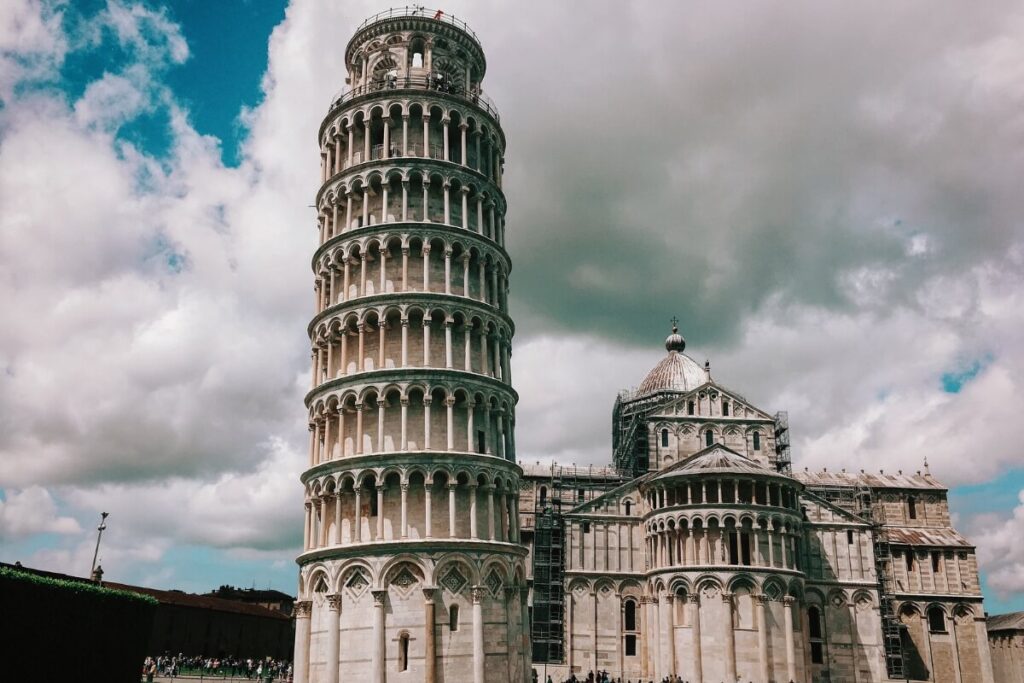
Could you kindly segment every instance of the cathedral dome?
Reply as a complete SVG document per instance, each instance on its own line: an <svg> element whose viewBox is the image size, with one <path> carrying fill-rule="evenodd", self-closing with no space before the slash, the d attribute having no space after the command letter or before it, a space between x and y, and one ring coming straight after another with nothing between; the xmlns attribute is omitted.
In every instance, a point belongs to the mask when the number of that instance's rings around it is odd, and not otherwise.
<svg viewBox="0 0 1024 683"><path fill-rule="evenodd" d="M673 324L672 332L664 342L669 354L651 370L637 388L637 397L664 391L685 392L696 388L706 382L706 372L698 363L682 352L685 347L685 340L678 332L678 328Z"/></svg>

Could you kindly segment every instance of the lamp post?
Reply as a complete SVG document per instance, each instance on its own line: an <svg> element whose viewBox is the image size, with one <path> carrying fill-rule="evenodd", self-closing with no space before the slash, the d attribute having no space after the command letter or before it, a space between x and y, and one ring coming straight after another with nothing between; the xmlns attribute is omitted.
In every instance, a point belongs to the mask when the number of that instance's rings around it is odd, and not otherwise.
<svg viewBox="0 0 1024 683"><path fill-rule="evenodd" d="M92 567L90 573L91 577L95 571L102 534L106 527L105 521L109 514L106 512L101 512L101 522L97 528L98 532L97 536L97 540L92 563Z"/></svg>

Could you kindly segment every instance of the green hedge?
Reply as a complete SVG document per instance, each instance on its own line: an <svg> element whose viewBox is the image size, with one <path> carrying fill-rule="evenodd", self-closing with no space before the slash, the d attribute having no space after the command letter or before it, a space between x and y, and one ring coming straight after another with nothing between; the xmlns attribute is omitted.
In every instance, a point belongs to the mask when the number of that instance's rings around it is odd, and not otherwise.
<svg viewBox="0 0 1024 683"><path fill-rule="evenodd" d="M113 600L139 601L155 606L160 602L151 596L124 590L108 588L88 581L76 581L49 577L6 567L0 567L0 580L23 581L29 583L68 591L72 593L93 595Z"/></svg>
<svg viewBox="0 0 1024 683"><path fill-rule="evenodd" d="M138 683L158 601L151 597L127 591L105 588L89 582L54 578L0 566L0 604L2 608L2 646L5 666L4 677L13 681L50 681L73 680Z"/></svg>

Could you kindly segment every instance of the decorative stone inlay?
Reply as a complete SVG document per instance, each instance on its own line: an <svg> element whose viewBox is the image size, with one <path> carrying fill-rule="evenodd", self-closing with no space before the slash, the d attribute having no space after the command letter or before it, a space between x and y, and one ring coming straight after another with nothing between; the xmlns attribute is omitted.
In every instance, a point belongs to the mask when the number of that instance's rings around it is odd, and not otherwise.
<svg viewBox="0 0 1024 683"><path fill-rule="evenodd" d="M494 569L492 569L485 580L485 585L488 590L495 598L499 597L503 583L500 577Z"/></svg>
<svg viewBox="0 0 1024 683"><path fill-rule="evenodd" d="M411 571L408 565L402 565L390 581L390 585L395 587L400 594L404 596L408 594L419 582L419 578Z"/></svg>
<svg viewBox="0 0 1024 683"><path fill-rule="evenodd" d="M345 584L345 588L356 598L361 596L369 585L369 582L361 569L355 569Z"/></svg>
<svg viewBox="0 0 1024 683"><path fill-rule="evenodd" d="M462 573L457 565L451 567L440 581L441 586L453 593L458 593L462 591L468 583L468 578Z"/></svg>

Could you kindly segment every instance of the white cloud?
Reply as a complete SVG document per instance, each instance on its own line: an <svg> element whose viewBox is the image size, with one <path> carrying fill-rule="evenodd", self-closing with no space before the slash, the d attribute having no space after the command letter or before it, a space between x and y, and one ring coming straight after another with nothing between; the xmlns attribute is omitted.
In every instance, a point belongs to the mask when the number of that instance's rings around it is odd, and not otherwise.
<svg viewBox="0 0 1024 683"><path fill-rule="evenodd" d="M6 490L6 500L0 500L0 540L10 541L41 533L74 534L80 531L79 525L74 518L59 515L54 500L46 490L37 486L32 486L22 490Z"/></svg>
<svg viewBox="0 0 1024 683"><path fill-rule="evenodd" d="M924 457L949 485L991 477L1021 462L1022 427L1013 410L1023 404L1021 206L1021 23L1018 11L997 3L962 14L912 2L878 22L880 8L754 4L744 10L590 3L585 6L457 3L449 10L468 19L483 38L490 64L486 87L499 102L508 136L509 241L514 260L512 312L519 326L512 373L520 393L517 440L521 458L604 464L610 459L610 413L617 390L636 385L661 356L667 317L678 313L695 359L712 358L714 376L768 410L789 409L799 466L918 468ZM118 529L106 554L120 562L150 562L179 542L273 554L293 543L300 528L301 492L296 479L306 445L301 400L306 384L314 214L307 208L318 179L315 131L331 96L343 83L341 38L377 6L295 0L271 37L263 103L239 115L247 131L239 168L222 167L217 140L199 135L162 81L166 69L189 58L186 38L165 13L117 0L69 37L60 31L60 15L27 0L0 7L0 296L6 307L0 334L0 487L41 487L83 511L111 507ZM89 84L75 103L47 90L9 98L21 79L52 79L67 50L98 46L103 35L113 35L131 62ZM171 156L158 160L116 138L119 125L160 106L170 115ZM941 374L989 356L987 367L957 395L942 392ZM74 549L42 551L37 559L80 570L92 551L88 539Z"/></svg>
<svg viewBox="0 0 1024 683"><path fill-rule="evenodd" d="M987 575L988 585L993 588L1003 597L1016 593L1024 593L1024 490L1018 496L1020 503L1013 511L1012 516L1008 519L1000 519L998 515L979 516L972 520L973 534L972 539L978 546L979 563Z"/></svg>

